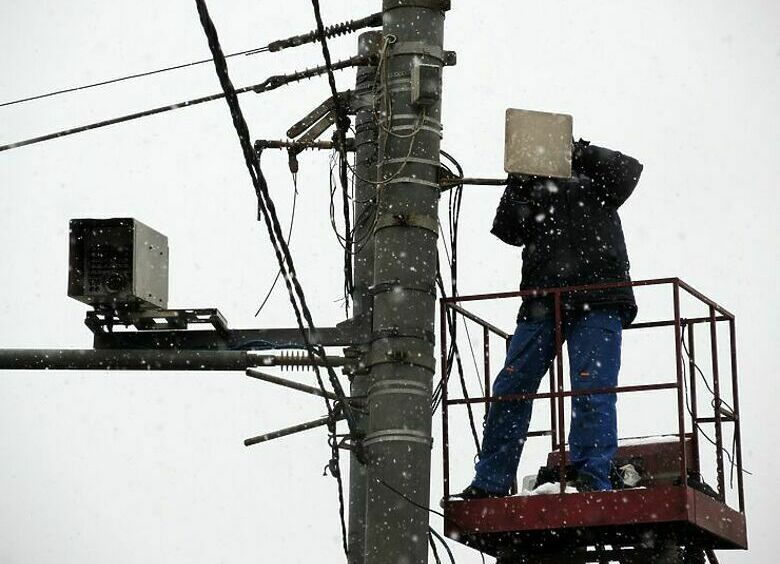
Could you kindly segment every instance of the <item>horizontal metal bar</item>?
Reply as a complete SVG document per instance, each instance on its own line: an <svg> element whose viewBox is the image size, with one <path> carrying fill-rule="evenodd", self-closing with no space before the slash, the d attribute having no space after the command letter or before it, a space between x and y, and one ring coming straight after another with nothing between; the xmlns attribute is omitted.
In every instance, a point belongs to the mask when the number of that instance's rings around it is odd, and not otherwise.
<svg viewBox="0 0 780 564"><path fill-rule="evenodd" d="M294 434L326 425L332 420L328 415L314 420L289 427L244 440L244 445L248 447L253 445L288 436ZM344 414L336 416L336 420L340 420L344 419Z"/></svg>
<svg viewBox="0 0 780 564"><path fill-rule="evenodd" d="M312 361L306 356L292 357L281 355L265 355L253 352L237 351L148 350L92 350L0 349L0 370L167 370L190 371L218 371L245 370L251 367L266 366L310 366ZM328 363L332 366L342 366L346 364L346 358L328 356ZM322 365L322 361L318 358L315 364Z"/></svg>
<svg viewBox="0 0 780 564"><path fill-rule="evenodd" d="M557 293L566 294L564 293L591 291L627 287L635 287L655 285L672 284L678 282L678 278L662 278L648 280L624 282L615 282L577 286L522 290L510 292L503 292L464 296L458 296L443 298L442 302L448 305L461 302L488 300L491 299L503 299L517 297L536 297L551 296Z"/></svg>
<svg viewBox="0 0 780 564"><path fill-rule="evenodd" d="M553 432L550 430L546 430L542 431L538 431L528 432L525 437L533 437L548 436L552 436Z"/></svg>
<svg viewBox="0 0 780 564"><path fill-rule="evenodd" d="M677 278L677 284L684 290L692 296L712 307L720 313L730 319L734 319L736 317L727 310L688 284Z"/></svg>
<svg viewBox="0 0 780 564"><path fill-rule="evenodd" d="M447 307L459 313L465 317L486 328L498 335L506 339L512 336L499 328L457 305L452 304Z"/></svg>
<svg viewBox="0 0 780 564"><path fill-rule="evenodd" d="M263 372L255 368L250 368L246 370L246 375L252 378L275 384L292 389L320 397L325 397L334 401L339 400L335 393L325 391L315 387L293 381Z"/></svg>
<svg viewBox="0 0 780 564"><path fill-rule="evenodd" d="M717 418L711 417L704 417L702 418L697 418L696 421L698 423L715 423ZM735 417L723 415L720 420L722 422L735 422Z"/></svg>
<svg viewBox="0 0 780 564"><path fill-rule="evenodd" d="M304 343L300 330L296 328L269 328L267 329L230 329L223 334L213 330L185 330L116 331L112 333L99 333L94 335L94 349L156 350L175 349L198 350L266 350L303 347ZM352 345L353 338L349 332L334 327L307 331L310 342L327 347L343 347Z"/></svg>
<svg viewBox="0 0 780 564"><path fill-rule="evenodd" d="M663 321L643 322L633 323L625 329L635 329L659 327L674 326L676 321L672 320L665 320ZM691 325L710 322L710 317L699 317L697 318L685 318L681 319L682 325ZM729 317L724 316L715 317L716 321L728 321Z"/></svg>
<svg viewBox="0 0 780 564"><path fill-rule="evenodd" d="M660 383L654 384L629 386L610 388L600 388L585 390L540 393L536 394L516 394L510 395L462 399L446 400L447 405L457 405L508 402L566 397L606 394L611 393L626 393L672 389L677 389L677 383Z"/></svg>
<svg viewBox="0 0 780 564"><path fill-rule="evenodd" d="M108 351L98 350L59 350L5 349L0 351L0 370L193 370L198 371L221 370L242 370L259 364L258 355L239 351L231 351L115 350Z"/></svg>
<svg viewBox="0 0 780 564"><path fill-rule="evenodd" d="M507 185L508 181L506 177L498 179L490 178L467 178L448 177L440 179L440 185L443 190L447 190L460 185L472 185L495 186L503 186Z"/></svg>

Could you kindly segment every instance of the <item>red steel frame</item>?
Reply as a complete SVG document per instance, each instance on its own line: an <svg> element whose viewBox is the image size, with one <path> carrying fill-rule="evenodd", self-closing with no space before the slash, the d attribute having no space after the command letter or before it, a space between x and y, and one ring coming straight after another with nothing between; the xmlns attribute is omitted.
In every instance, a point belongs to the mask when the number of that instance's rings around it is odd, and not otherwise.
<svg viewBox="0 0 780 564"><path fill-rule="evenodd" d="M528 436L550 436L552 451L559 451L560 489L563 494L566 488L565 467L566 431L564 417L564 400L568 397L609 393L626 393L676 389L680 462L679 473L683 485L686 481L690 462L696 466L691 469L698 471L698 455L694 461L686 460L686 406L682 338L683 326L688 329L689 378L691 394L691 407L690 424L694 453L698 453L699 439L699 423L714 423L715 431L718 500L725 502L726 492L723 453L723 423L728 422L734 424L735 457L739 511L744 514L745 509L736 350L735 316L727 310L677 277L628 282L612 283L441 298L441 317L440 322L442 375L447 373L448 332L446 315L449 309L482 326L484 343L485 397L449 399L446 380L442 388L443 471L444 481L444 499L450 498L449 469L449 439L448 418L449 406L484 403L486 408L491 403L525 400L550 399L550 431L531 432ZM625 287L657 286L669 284L672 288L674 319L635 323L627 328L633 330L652 327L674 326L675 339L676 381L672 382L577 391L565 391L564 384L562 347L563 343L563 327L561 307L562 295L574 292L583 292ZM490 391L490 333L509 341L511 335L461 307L459 303L522 297L526 296L549 296L553 298L555 314L555 359L550 369L550 392L492 397ZM694 339L694 326L703 323L709 324L714 399L713 406L713 417L699 417L696 399L696 373ZM729 327L729 348L733 413L724 413L722 406L720 371L718 360L717 326L718 322L727 322ZM680 289L708 307L708 317L681 318Z"/></svg>

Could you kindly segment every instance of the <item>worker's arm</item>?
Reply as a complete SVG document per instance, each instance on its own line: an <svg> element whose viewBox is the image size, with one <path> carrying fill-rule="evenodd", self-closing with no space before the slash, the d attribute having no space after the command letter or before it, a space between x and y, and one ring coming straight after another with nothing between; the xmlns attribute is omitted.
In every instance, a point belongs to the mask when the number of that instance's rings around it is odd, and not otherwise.
<svg viewBox="0 0 780 564"><path fill-rule="evenodd" d="M528 242L533 226L534 205L530 196L531 186L533 182L533 177L509 175L507 182L507 186L499 204L492 226L491 233L507 244L518 246L523 246Z"/></svg>
<svg viewBox="0 0 780 564"><path fill-rule="evenodd" d="M584 174L592 179L599 190L599 196L603 198L605 202L617 208L623 204L631 194L636 186L644 166L634 158L615 151L593 145L581 139L573 145L572 167L574 171Z"/></svg>

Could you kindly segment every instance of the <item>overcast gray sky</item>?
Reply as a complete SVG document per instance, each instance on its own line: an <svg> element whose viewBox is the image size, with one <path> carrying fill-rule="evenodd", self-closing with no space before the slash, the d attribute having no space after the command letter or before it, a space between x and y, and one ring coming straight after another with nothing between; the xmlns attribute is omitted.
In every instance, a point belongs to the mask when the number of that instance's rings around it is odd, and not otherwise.
<svg viewBox="0 0 780 564"><path fill-rule="evenodd" d="M721 563L774 563L778 503L775 423L779 385L774 373L778 261L777 197L779 5L771 0L585 1L471 0L456 3L447 20L446 48L458 51L458 65L445 71L443 147L461 161L470 177L502 175L504 109L512 107L573 113L576 135L636 156L646 165L641 183L622 213L635 279L680 276L737 314L746 466L755 474L746 480L750 553L721 555ZM329 452L321 431L246 450L242 438L323 414L321 403L231 374L3 373L0 379L0 562L14 564L105 562L227 563L341 561L334 480L321 477ZM0 281L0 347L89 347L82 305L66 297L68 219L76 217L133 216L168 235L171 249L170 305L174 307L219 307L234 327L293 325L287 299L281 287L258 320L252 314L275 273L273 253L255 216L255 200L225 103L218 102L0 154L0 240L4 265ZM193 0L116 2L30 0L0 3L0 101L209 56ZM203 66L147 79L0 109L0 144L218 91L213 67ZM299 214L292 245L318 324L340 321L340 250L327 225L327 156L308 152L301 157ZM464 197L461 290L466 293L516 289L519 279L519 253L487 234L500 190L470 187ZM226 51L243 50L314 27L309 1L210 1L210 8ZM328 95L325 80L314 80L261 96L245 95L241 100L254 137L276 138ZM230 66L236 85L254 84L269 75L320 64L320 49L312 45L280 54L233 59ZM648 381L670 375L652 346L627 344L623 381ZM621 404L621 430L628 436L661 419L671 398ZM282 153L265 156L266 173L285 222L293 190ZM324 19L332 23L376 11L380 2L324 1ZM432 504L441 496L439 423L437 419ZM469 480L471 455L465 449L454 472L457 487ZM645 318L662 315L661 299L638 297ZM355 38L332 41L335 57L352 55ZM544 449L529 452L522 472L534 473ZM480 562L478 554L457 547L458 562ZM511 330L511 308L492 312ZM342 89L352 84L353 72L337 75Z"/></svg>

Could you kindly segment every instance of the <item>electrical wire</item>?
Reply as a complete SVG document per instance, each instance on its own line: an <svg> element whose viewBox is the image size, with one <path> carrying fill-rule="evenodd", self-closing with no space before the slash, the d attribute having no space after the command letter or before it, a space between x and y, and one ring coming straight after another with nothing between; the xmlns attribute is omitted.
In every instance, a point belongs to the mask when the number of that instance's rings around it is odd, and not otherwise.
<svg viewBox="0 0 780 564"><path fill-rule="evenodd" d="M688 393L688 386L687 381L688 377L688 373L684 362L682 365L684 391L686 408L694 423L699 433L713 446L718 447L716 440L712 439L702 428L698 421L695 421ZM685 326L683 324L681 334L681 342L685 353L690 363L692 363L695 369L700 375L710 393L715 397L714 393L710 387L703 373L696 363L691 359L689 351L685 343ZM733 475L736 462L733 452L731 454L725 447L721 446L721 450L727 458L731 467L731 471L732 481L730 485L733 489ZM744 474L751 475L753 474L743 466L741 470ZM736 446L735 436L732 449ZM728 406L726 402L721 399L721 403Z"/></svg>
<svg viewBox="0 0 780 564"><path fill-rule="evenodd" d="M15 100L0 103L0 107L9 106L69 93L154 75L213 62L212 57L194 61L123 76L59 90ZM224 55L225 59L241 56L249 56L265 52L277 52L291 47L295 47L317 41L318 32L312 32L307 34L297 36L273 42L263 47L244 50ZM363 28L381 26L382 20L382 12L357 20L352 20L326 27L324 31L327 37L334 37L351 33Z"/></svg>
<svg viewBox="0 0 780 564"><path fill-rule="evenodd" d="M289 225L289 229L287 235L286 243L289 247L291 240L295 217L298 195L297 173L293 172L292 175L293 186L294 190L292 206ZM282 270L279 268L271 285L260 304L254 315L256 317L260 314L269 300L282 274Z"/></svg>
<svg viewBox="0 0 780 564"><path fill-rule="evenodd" d="M342 101L337 88L333 71L331 57L327 41L325 29L322 18L319 0L312 0L312 6L316 22L318 38L321 46L334 106L336 131L336 144L339 154L339 178L342 189L342 195L343 203L342 208L345 226L344 237L344 296L346 313L348 317L351 296L353 289L352 254L352 236L349 203L349 186L348 188L346 141L349 124L346 109L342 105Z"/></svg>
<svg viewBox="0 0 780 564"><path fill-rule="evenodd" d="M447 370L443 371L441 379L435 388L432 395L432 412L436 411L441 403L443 390L449 379L453 365L457 368L462 393L465 399L470 399L457 338L457 319L456 314L448 309L445 314L450 340L450 345L447 356ZM458 185L450 191L448 210L449 232L449 250L440 221L439 226L442 236L445 254L449 265L451 291L450 295L458 296L457 281L457 258L459 227L459 219L461 208L463 185ZM477 457L481 455L481 447L471 403L466 403L470 429L474 443ZM448 293L445 289L440 267L437 263L437 273L436 282L442 297L446 298ZM463 170L457 160L445 151L441 151L442 155L453 164L458 172L458 178L463 178ZM470 337L467 332L469 346L476 366L476 357ZM443 168L453 177L457 176L444 164ZM482 388L478 370L475 374Z"/></svg>
<svg viewBox="0 0 780 564"><path fill-rule="evenodd" d="M0 103L0 107L4 107L47 98L68 93L76 92L116 83L154 75L213 62L213 58L208 58L138 73L123 76L59 90L15 100ZM225 55L225 59L243 55L251 55L269 50L265 47L260 49L256 48L232 53Z"/></svg>
<svg viewBox="0 0 780 564"><path fill-rule="evenodd" d="M431 528L429 526L428 539L430 548L434 558L435 564L442 564L442 563L437 550L433 535L430 533Z"/></svg>
<svg viewBox="0 0 780 564"><path fill-rule="evenodd" d="M259 214L264 218L268 233L287 287L290 300L301 335L314 368L318 384L321 390L326 391L316 360L317 356L327 370L332 388L338 399L351 433L356 434L354 418L350 404L321 344L312 344L310 340L304 324L304 318L309 330L313 332L316 328L306 301L305 295L297 276L293 260L289 248L285 243L274 205L256 153L252 145L249 129L240 107L221 48L217 32L208 12L205 0L195 0L199 15L213 57L215 68L227 101L247 167L258 197ZM345 555L347 554L345 514L342 482L339 467L339 448L335 438L335 410L326 396L324 400L331 422L328 427L331 434L332 457L330 467L338 485L339 511Z"/></svg>
<svg viewBox="0 0 780 564"><path fill-rule="evenodd" d="M444 547L448 555L451 564L455 564L455 558L448 545L444 538L437 532L433 528L429 526L429 538L431 539L430 546L434 549L434 553L438 562L441 562L437 555L435 550L435 546L433 542L433 538L436 538Z"/></svg>
<svg viewBox="0 0 780 564"><path fill-rule="evenodd" d="M0 152L76 134L104 127L147 117L174 110L201 104L225 98L225 92L219 93L151 109L56 132L37 137L0 146ZM241 94L251 91L258 93L262 93L274 90L288 84L317 76L326 71L321 66L285 75L274 75L257 84L232 90L236 94ZM365 62L365 57L359 56L337 62L332 64L332 70L346 69Z"/></svg>

